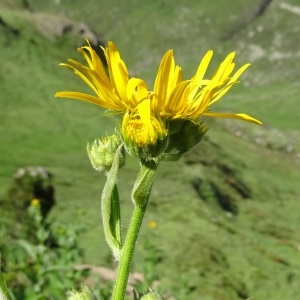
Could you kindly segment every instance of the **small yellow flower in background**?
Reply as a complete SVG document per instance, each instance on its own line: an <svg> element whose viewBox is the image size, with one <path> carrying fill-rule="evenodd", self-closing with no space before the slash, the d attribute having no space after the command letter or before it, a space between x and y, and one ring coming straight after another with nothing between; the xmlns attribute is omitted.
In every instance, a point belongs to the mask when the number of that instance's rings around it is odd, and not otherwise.
<svg viewBox="0 0 300 300"><path fill-rule="evenodd" d="M35 198L31 200L31 205L32 207L36 207L40 206L40 202L39 199Z"/></svg>
<svg viewBox="0 0 300 300"><path fill-rule="evenodd" d="M151 221L149 222L149 226L151 229L155 229L157 227L157 223L155 221Z"/></svg>

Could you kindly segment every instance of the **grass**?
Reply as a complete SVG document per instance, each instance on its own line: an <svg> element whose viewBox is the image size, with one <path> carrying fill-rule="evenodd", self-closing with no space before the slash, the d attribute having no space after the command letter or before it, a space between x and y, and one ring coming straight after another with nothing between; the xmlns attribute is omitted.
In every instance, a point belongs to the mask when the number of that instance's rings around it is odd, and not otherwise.
<svg viewBox="0 0 300 300"><path fill-rule="evenodd" d="M134 270L143 272L143 261L147 254L142 241L153 236L147 225L150 220L155 220L158 225L154 240L162 256L162 261L156 268L159 278L161 292L177 295L179 299L244 299L251 297L258 299L295 299L298 290L299 274L298 245L299 175L296 155L299 147L294 136L299 137L299 111L295 108L299 100L297 73L299 69L297 34L299 23L296 15L280 8L279 1L274 0L263 16L253 20L229 39L223 38L251 13L259 1L231 1L220 11L220 1L191 1L187 4L169 1L133 2L92 1L82 7L82 1L67 0L58 5L53 1L33 1L29 2L35 11L57 14L88 23L103 41L114 40L119 47L133 75L144 76L151 86L160 59L166 49L174 48L178 63L183 66L186 77L192 75L200 59L209 48L215 48L214 66L230 51L237 50L237 65L253 60L253 64L242 79L243 85L238 85L215 107L227 111L244 111L262 120L266 126L259 130L253 125L224 121L212 122L207 139L177 163L162 164L156 179L149 208L138 245ZM0 197L4 198L13 174L18 167L26 165L42 165L54 174L57 204L50 217L54 221L70 223L78 219L78 211L83 211L82 221L86 223L87 230L80 239L86 251L86 262L112 266L102 233L99 209L99 198L105 178L93 171L85 153L86 142L112 131L117 121L102 117L103 110L88 104L70 100L53 99L54 92L61 90L85 90L83 84L71 74L56 65L70 57L79 58L74 48L83 41L69 34L52 40L42 36L21 8L21 2L3 1L0 16L7 26L0 25L0 86L1 90L0 129L1 150L0 161ZM119 180L123 211L124 228L126 228L132 207L129 196L138 167L132 158L128 158L126 167L122 170ZM255 142L260 134L274 146L265 146ZM291 143L295 150L289 154L283 150L286 143ZM249 197L243 198L238 187L249 192ZM279 140L274 129L286 137ZM235 136L238 130L243 138ZM297 5L295 0L289 4Z"/></svg>

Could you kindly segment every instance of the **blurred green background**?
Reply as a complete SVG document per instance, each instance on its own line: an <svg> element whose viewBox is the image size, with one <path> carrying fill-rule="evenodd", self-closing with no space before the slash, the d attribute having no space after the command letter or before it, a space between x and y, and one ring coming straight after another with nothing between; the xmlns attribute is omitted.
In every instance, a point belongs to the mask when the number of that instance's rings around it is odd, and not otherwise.
<svg viewBox="0 0 300 300"><path fill-rule="evenodd" d="M118 124L114 118L103 117L103 109L83 102L54 98L55 92L65 90L89 91L81 80L57 65L68 58L81 59L75 48L84 44L86 37L95 44L106 44L110 39L116 43L131 75L144 78L151 89L160 60L167 49L174 49L176 62L183 67L184 77L188 78L194 74L201 59L208 49L215 50L209 74L229 52L236 51L237 68L248 61L252 63L237 85L215 106L214 110L247 113L264 122L262 127L233 120L208 120L211 128L203 142L188 153L177 163L169 163L161 166L154 186L150 203L137 247L133 271L145 272L145 259L150 255L143 241L151 240L157 251L151 254L154 261L159 252L159 261L154 270L159 283L159 291L164 295L180 299L226 300L245 299L296 299L300 291L300 226L299 175L300 157L300 112L298 108L300 80L300 6L298 0L276 1L253 0L177 1L157 0L149 1L13 0L0 0L0 198L14 206L14 201L6 196L14 173L19 167L36 165L43 166L54 175L56 205L49 216L51 222L62 222L69 225L78 222L78 210L85 215L80 219L86 227L79 240L85 252L84 262L113 268L114 264L104 240L99 209L101 192L105 177L93 171L86 154L86 143L106 133L110 134ZM122 169L119 180L125 231L132 209L129 196L138 168L137 162L128 156L126 167ZM154 235L148 224L151 220L157 223Z"/></svg>

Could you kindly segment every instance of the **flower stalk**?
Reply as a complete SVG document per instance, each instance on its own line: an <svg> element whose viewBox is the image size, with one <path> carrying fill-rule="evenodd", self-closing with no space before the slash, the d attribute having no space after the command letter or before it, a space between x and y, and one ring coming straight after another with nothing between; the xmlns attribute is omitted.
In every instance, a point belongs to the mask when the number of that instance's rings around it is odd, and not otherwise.
<svg viewBox="0 0 300 300"><path fill-rule="evenodd" d="M153 161L141 163L141 168L139 173L137 177L136 183L133 189L132 196L132 200L135 205L133 213L126 237L125 241L120 254L120 259L117 271L117 275L114 287L112 296L112 300L123 300L125 296L126 288L133 256L136 243L140 229L147 206L151 190L157 169L157 164Z"/></svg>
<svg viewBox="0 0 300 300"><path fill-rule="evenodd" d="M0 270L0 299L7 300L12 300L11 296L10 295L9 291L7 287L2 274Z"/></svg>
<svg viewBox="0 0 300 300"><path fill-rule="evenodd" d="M120 259L117 271L117 276L115 282L112 296L112 300L123 300L125 295L127 283L134 252L135 245L137 240L142 221L146 210L147 204L135 207L124 244L121 252Z"/></svg>

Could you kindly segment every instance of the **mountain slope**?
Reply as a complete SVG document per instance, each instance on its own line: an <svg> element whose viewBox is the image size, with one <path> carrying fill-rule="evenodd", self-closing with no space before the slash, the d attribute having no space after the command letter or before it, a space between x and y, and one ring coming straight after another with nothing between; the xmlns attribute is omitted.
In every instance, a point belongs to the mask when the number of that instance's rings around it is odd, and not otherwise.
<svg viewBox="0 0 300 300"><path fill-rule="evenodd" d="M178 63L182 65L186 76L192 75L204 53L211 47L215 50L214 66L230 51L237 50L237 65L250 61L254 64L242 78L242 84L236 86L217 106L216 110L243 111L255 116L265 123L264 127L224 120L208 121L211 127L205 140L185 156L180 162L162 165L155 184L145 222L156 220L158 227L155 234L144 225L138 245L134 269L143 273L145 259L148 255L143 241L151 239L160 251L162 262L155 267L161 285L160 290L168 294L178 295L178 299L233 299L295 299L298 294L299 271L299 215L299 156L300 150L299 111L295 108L299 99L299 66L297 1L282 2L273 0L261 16L254 16L262 1L230 1L225 8L221 1L191 1L187 4L170 1L127 1L90 1L88 5L82 5L82 1L27 1L28 7L24 10L24 1L2 1L0 12L0 87L1 91L0 128L1 151L0 160L0 196L4 198L14 171L23 165L43 165L55 175L57 205L50 218L72 223L78 209L85 209L87 232L81 236L88 262L111 266L107 259L109 252L103 238L99 213L99 197L104 178L93 172L85 153L86 142L113 130L117 123L114 119L103 117L103 110L80 101L54 99L53 94L59 90L86 90L84 84L57 64L70 57L78 59L76 48L84 42L82 34L76 29L81 22L86 23L99 41L114 40L121 50L132 74L145 77L151 87L159 61L166 49L174 48ZM125 228L132 208L129 195L138 167L133 159L129 158L119 180L123 207Z"/></svg>

